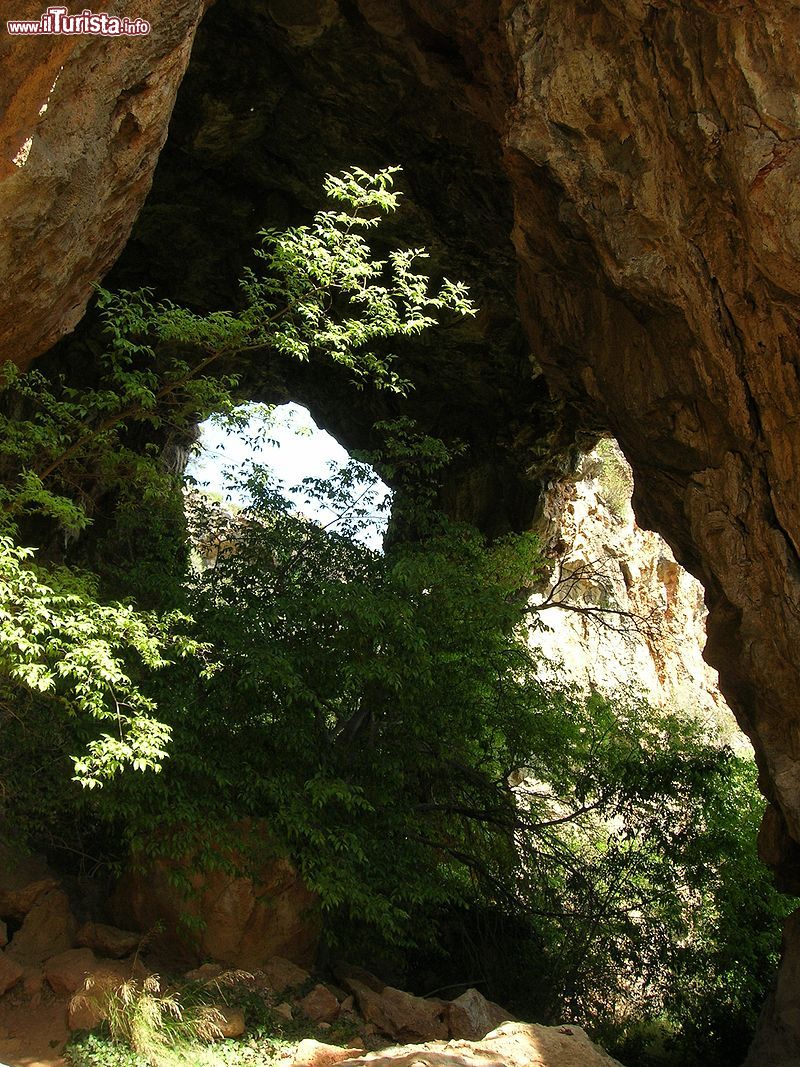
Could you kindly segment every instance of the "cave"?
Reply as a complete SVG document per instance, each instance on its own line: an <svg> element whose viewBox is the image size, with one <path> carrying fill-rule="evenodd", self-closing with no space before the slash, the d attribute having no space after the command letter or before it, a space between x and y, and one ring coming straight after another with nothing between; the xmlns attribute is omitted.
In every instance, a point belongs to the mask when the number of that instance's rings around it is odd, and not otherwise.
<svg viewBox="0 0 800 1067"><path fill-rule="evenodd" d="M800 656L800 505L797 444L800 203L796 195L800 16L782 4L600 0L584 3L399 0L223 0L207 8L196 0L173 0L160 8L149 36L121 50L102 37L0 40L3 66L15 73L2 88L4 271L0 333L4 356L25 366L59 344L46 359L91 360L92 312L81 322L95 282L132 288L144 284L199 311L228 306L259 229L305 221L326 171L400 163L405 232L431 248L432 264L470 282L481 315L408 354L402 368L415 385L407 405L424 430L469 444L468 458L453 468L443 496L448 510L494 534L533 526L547 489L572 470L579 447L613 433L633 469L638 523L663 535L680 563L703 583L709 615L706 657L756 754L767 809L758 845L786 892L800 892ZM252 367L246 385L248 399L300 402L349 449L369 447L371 424L394 413L392 399L369 390L354 399L347 382L331 372ZM789 923L781 972L748 1064L789 1064L799 1055L796 923Z"/></svg>

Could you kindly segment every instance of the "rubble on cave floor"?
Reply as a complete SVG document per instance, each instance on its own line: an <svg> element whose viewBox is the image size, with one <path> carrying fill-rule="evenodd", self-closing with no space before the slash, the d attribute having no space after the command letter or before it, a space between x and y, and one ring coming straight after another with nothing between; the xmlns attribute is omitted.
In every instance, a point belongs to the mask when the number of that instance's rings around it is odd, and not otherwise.
<svg viewBox="0 0 800 1067"><path fill-rule="evenodd" d="M253 973L210 961L174 977L168 961L149 952L146 936L95 921L77 922L69 895L43 861L33 857L6 869L0 881L0 1067L59 1067L107 1060L85 1058L98 1047L109 1004L125 984L133 998L148 990L155 998L173 996L182 1004L203 1003L215 1010L216 1039L228 1043L223 1056L215 1052L216 1041L197 1041L188 1051L194 1067L255 1063L288 1067L325 1067L339 1063L353 1067L435 1067L612 1067L615 1063L574 1024L548 1027L519 1021L471 987L452 1000L417 996L390 986L363 969L343 963L333 965L323 974L315 974L290 960L275 956Z"/></svg>

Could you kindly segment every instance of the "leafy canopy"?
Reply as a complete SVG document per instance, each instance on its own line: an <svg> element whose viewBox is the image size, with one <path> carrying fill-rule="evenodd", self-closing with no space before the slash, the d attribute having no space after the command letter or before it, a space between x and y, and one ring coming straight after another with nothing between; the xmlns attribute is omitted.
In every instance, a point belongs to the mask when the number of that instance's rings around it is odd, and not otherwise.
<svg viewBox="0 0 800 1067"><path fill-rule="evenodd" d="M376 351L390 338L414 336L435 323L438 313L475 314L464 285L445 279L435 290L417 265L427 254L421 249L400 249L376 259L366 238L398 204L393 166L372 175L358 169L325 178L325 191L337 208L318 212L310 225L262 232L260 271L248 270L242 281L242 308L200 315L170 303L155 303L149 290L114 294L100 289L97 299L108 337L98 380L83 389L34 371L22 376L11 363L0 368L0 536L0 677L5 715L12 715L20 686L52 699L60 709L114 723L75 760L75 775L87 786L96 786L126 765L157 771L165 755L169 734L131 661L150 671L160 669L175 652L187 653L191 644L176 635L187 621L177 613L145 614L126 603L102 603L92 578L73 574L69 591L64 590L65 573L42 564L32 569L31 533L51 558L63 555L56 533L70 541L114 507L118 532L129 521L134 552L150 547L136 536L143 510L165 514L175 496L175 476L160 462L165 438L190 436L195 422L213 412L233 412L240 360L246 353L302 359L328 359L345 367L356 379L401 392L406 386L391 369L392 356ZM149 581L157 588L165 578L155 573Z"/></svg>
<svg viewBox="0 0 800 1067"><path fill-rule="evenodd" d="M369 471L360 463L329 480L307 481L309 496L327 498L342 516L342 526L325 529L295 513L262 467L242 476L251 503L237 515L195 496L192 525L203 544L204 566L190 579L189 598L199 637L217 650L217 671L198 681L179 665L164 677L158 704L174 735L171 761L146 795L131 779L115 784L102 800L134 839L151 844L157 826L161 848L181 853L243 817L261 820L319 895L329 937L353 951L404 961L409 985L420 972L437 975L421 991L469 978L523 1017L580 1019L626 1050L634 1064L644 1020L672 1035L686 1064L724 1059L754 1024L766 975L777 958L776 920L785 910L754 855L753 840L760 805L752 762L729 751L696 719L653 709L633 694L585 695L543 662L528 642L529 608L518 592L542 564L539 546L531 534L488 543L476 530L438 515L432 503L447 449L416 434L423 485L404 502L422 539L393 542L380 554L357 540L372 505L357 491ZM412 426L383 425L382 468L413 466ZM718 976L713 1011L702 993L711 972ZM736 929L734 916L747 912L750 927Z"/></svg>

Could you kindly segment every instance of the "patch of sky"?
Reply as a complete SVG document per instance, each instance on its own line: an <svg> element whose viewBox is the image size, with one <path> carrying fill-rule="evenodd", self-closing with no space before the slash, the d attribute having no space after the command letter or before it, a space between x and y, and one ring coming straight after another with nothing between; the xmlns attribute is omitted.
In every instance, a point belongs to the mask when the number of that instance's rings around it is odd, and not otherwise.
<svg viewBox="0 0 800 1067"><path fill-rule="evenodd" d="M325 527L351 533L370 548L380 550L388 519L390 491L370 468L363 468L364 478L355 481L347 494L356 502L355 509L366 514L354 525L351 511L343 516L341 505L319 492L315 484L342 473L352 463L350 455L332 436L316 425L307 409L293 403L271 409L259 404L242 405L232 418L219 419L212 417L200 426L200 437L185 473L207 494L235 508L245 508L248 503L246 492L240 483L243 475L253 463L268 467L274 480L297 512Z"/></svg>

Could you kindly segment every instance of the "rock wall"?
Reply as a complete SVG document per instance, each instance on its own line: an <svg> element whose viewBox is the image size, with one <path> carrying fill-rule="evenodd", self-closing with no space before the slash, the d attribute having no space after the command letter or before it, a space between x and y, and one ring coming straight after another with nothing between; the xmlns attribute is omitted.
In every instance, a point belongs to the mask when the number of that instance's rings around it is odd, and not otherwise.
<svg viewBox="0 0 800 1067"><path fill-rule="evenodd" d="M658 534L639 528L630 503L632 480L625 460L610 447L586 456L576 480L561 482L549 495L538 528L546 553L556 558L551 573L531 601L544 628L532 631L531 641L548 659L562 661L567 675L584 686L606 692L638 686L650 702L700 717L732 744L747 745L719 689L717 674L704 660L706 612L702 586L676 562L668 545Z"/></svg>
<svg viewBox="0 0 800 1067"><path fill-rule="evenodd" d="M516 169L517 244L522 262L522 303L536 351L565 391L592 417L612 426L635 471L635 506L643 524L661 529L706 586L711 608L711 656L745 726L752 733L778 802L797 837L797 751L786 720L797 716L797 500L792 478L798 454L790 413L798 401L793 293L792 147L781 140L796 123L790 73L798 70L795 26L784 19L782 5L736 6L704 4L671 6L599 4L596 13L565 20L555 5L527 4L517 7L508 32L518 63L518 94L507 138L510 165ZM782 71L780 90L763 79L769 69Z"/></svg>
<svg viewBox="0 0 800 1067"><path fill-rule="evenodd" d="M665 534L680 559L703 581L709 608L708 660L719 670L721 687L757 752L763 786L787 828L779 864L784 884L792 880L800 831L799 609L798 438L793 425L798 407L798 202L792 191L800 159L797 148L800 65L797 10L782 4L647 4L599 4L565 18L563 4L519 4L511 18L508 37L517 65L516 97L505 141L514 179L523 312L535 351L571 402L613 431L635 470L638 521ZM796 1020L788 1013L769 1024L795 1034L793 1052L760 1053L759 1063L797 1062Z"/></svg>
<svg viewBox="0 0 800 1067"><path fill-rule="evenodd" d="M115 15L153 20L148 36L127 38L74 36L22 37L0 31L0 65L5 73L0 90L0 272L5 284L0 289L0 359L11 359L24 366L73 328L82 317L94 284L101 280L121 252L151 184L155 164L165 140L176 93L188 61L196 27L208 0L170 0L158 5L157 16L145 0L121 0L113 6ZM47 5L33 0L4 5L3 18L38 18Z"/></svg>

